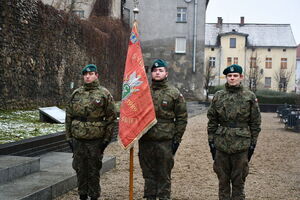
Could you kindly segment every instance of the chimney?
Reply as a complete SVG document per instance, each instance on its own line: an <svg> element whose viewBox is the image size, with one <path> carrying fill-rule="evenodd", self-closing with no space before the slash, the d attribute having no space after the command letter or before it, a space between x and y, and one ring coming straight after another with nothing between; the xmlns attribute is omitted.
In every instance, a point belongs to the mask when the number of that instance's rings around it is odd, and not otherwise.
<svg viewBox="0 0 300 200"><path fill-rule="evenodd" d="M222 25L222 21L223 21L222 17L218 17L217 27L221 27Z"/></svg>
<svg viewBox="0 0 300 200"><path fill-rule="evenodd" d="M244 16L240 17L240 26L243 26L244 24L244 17L242 17Z"/></svg>

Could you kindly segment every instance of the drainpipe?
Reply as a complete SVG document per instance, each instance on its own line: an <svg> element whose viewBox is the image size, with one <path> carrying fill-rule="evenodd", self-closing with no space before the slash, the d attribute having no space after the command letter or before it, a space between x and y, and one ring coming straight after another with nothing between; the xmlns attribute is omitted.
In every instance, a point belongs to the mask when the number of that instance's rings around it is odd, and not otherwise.
<svg viewBox="0 0 300 200"><path fill-rule="evenodd" d="M197 40L197 12L198 4L198 0L195 0L194 3L194 22L193 26L194 30L193 37L193 56L192 71L195 72L196 72L196 66L195 68L196 62L196 56Z"/></svg>

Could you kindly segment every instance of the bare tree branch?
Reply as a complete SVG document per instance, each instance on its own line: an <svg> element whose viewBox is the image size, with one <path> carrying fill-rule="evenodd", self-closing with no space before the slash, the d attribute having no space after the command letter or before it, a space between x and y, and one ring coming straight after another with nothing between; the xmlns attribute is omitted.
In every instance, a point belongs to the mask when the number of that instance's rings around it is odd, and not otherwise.
<svg viewBox="0 0 300 200"><path fill-rule="evenodd" d="M205 70L204 79L204 89L206 92L206 101L208 101L209 89L212 85L212 79L213 81L215 77L214 66L210 61L211 60L207 59L206 63L205 67L206 66Z"/></svg>
<svg viewBox="0 0 300 200"><path fill-rule="evenodd" d="M276 72L275 71L274 78L276 80L278 88L279 91L283 92L287 92L287 88L290 81L291 77L293 73L292 70L282 69L281 67L281 69Z"/></svg>

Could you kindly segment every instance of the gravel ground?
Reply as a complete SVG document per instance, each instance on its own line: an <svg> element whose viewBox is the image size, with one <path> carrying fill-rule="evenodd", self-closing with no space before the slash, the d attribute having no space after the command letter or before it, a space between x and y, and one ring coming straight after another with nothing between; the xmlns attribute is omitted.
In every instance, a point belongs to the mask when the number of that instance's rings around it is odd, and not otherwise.
<svg viewBox="0 0 300 200"><path fill-rule="evenodd" d="M257 147L253 157L250 163L250 173L247 178L246 185L246 200L300 200L300 133L285 130L277 117L275 113L262 113L262 131L259 137ZM175 158L175 165L172 174L172 200L217 200L218 186L218 180L212 168L213 163L211 157L207 142L206 126L207 122L206 113L204 113L189 119L187 129ZM102 195L101 200L123 200L128 199L129 193L128 185L129 179L129 151L123 151L117 142L110 145L105 152L108 155L114 155L117 159L117 167L101 177ZM134 155L134 199L142 199L144 183L137 155L138 150L135 144ZM73 190L68 193L56 199L58 200L73 200L78 199L76 190Z"/></svg>

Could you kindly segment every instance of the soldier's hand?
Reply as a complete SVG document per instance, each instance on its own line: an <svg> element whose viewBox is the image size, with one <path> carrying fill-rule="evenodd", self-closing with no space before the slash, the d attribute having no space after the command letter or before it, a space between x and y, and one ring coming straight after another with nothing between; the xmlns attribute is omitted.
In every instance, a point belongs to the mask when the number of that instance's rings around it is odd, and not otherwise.
<svg viewBox="0 0 300 200"><path fill-rule="evenodd" d="M172 145L172 152L174 156L179 146L179 143L177 142L173 142Z"/></svg>
<svg viewBox="0 0 300 200"><path fill-rule="evenodd" d="M73 153L74 152L74 148L73 141L72 139L68 139L67 142L69 145L72 152Z"/></svg>
<svg viewBox="0 0 300 200"><path fill-rule="evenodd" d="M252 156L254 152L256 144L255 146L255 144L251 144L248 150L248 161L250 162Z"/></svg>
<svg viewBox="0 0 300 200"><path fill-rule="evenodd" d="M110 143L106 141L105 141L101 143L99 147L101 151L101 153L104 153L104 151L108 145Z"/></svg>
<svg viewBox="0 0 300 200"><path fill-rule="evenodd" d="M213 161L215 159L216 149L213 141L211 142L209 142L210 151L212 156Z"/></svg>

